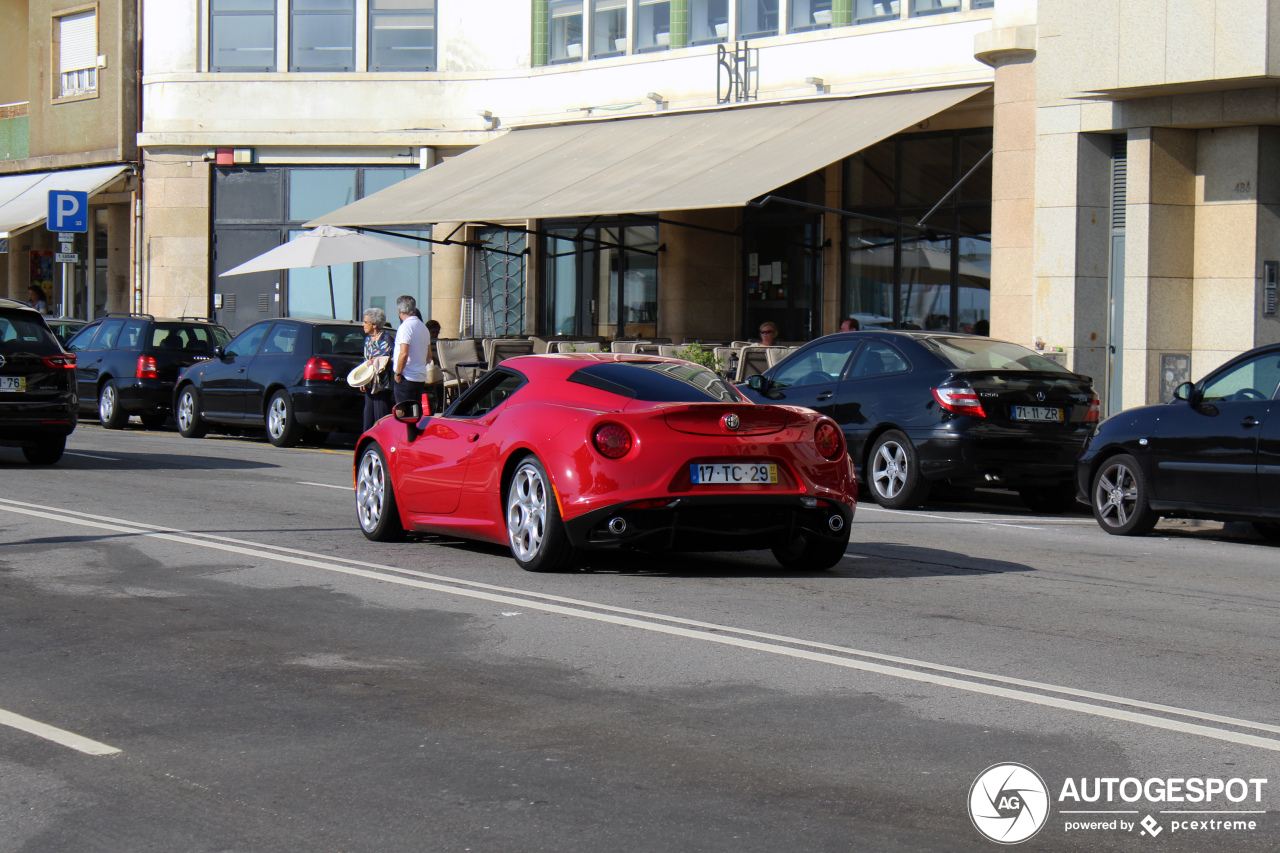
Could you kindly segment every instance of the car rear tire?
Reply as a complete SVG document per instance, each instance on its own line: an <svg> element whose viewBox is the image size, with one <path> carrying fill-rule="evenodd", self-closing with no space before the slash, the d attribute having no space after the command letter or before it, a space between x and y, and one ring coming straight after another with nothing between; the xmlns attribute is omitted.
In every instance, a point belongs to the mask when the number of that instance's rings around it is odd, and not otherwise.
<svg viewBox="0 0 1280 853"><path fill-rule="evenodd" d="M1078 502L1076 495L1076 486L1074 482L1065 482L1052 486L1028 487L1018 491L1024 505L1034 512L1055 514L1067 512L1075 508Z"/></svg>
<svg viewBox="0 0 1280 853"><path fill-rule="evenodd" d="M843 536L832 539L802 532L787 545L772 548L772 553L784 569L791 571L824 571L838 564L845 554L850 537L851 525L845 525Z"/></svg>
<svg viewBox="0 0 1280 853"><path fill-rule="evenodd" d="M520 462L507 483L506 517L509 543L514 559L525 571L540 572L556 572L568 569L576 557L576 551L571 546L560 515L558 504L551 482L542 465L536 457L530 456Z"/></svg>
<svg viewBox="0 0 1280 853"><path fill-rule="evenodd" d="M923 503L928 496L931 484L922 476L917 452L909 438L900 431L890 430L879 436L872 448L866 468L866 481L872 497L880 506L892 509L910 509Z"/></svg>
<svg viewBox="0 0 1280 853"><path fill-rule="evenodd" d="M121 407L118 388L114 380L107 380L99 389L98 412L100 423L104 428L114 430L122 429L128 423L129 415Z"/></svg>
<svg viewBox="0 0 1280 853"><path fill-rule="evenodd" d="M1159 521L1160 516L1149 508L1149 491L1139 464L1131 455L1115 455L1105 460L1094 475L1090 495L1090 503L1096 520L1105 531L1114 535L1139 536L1148 534Z"/></svg>
<svg viewBox="0 0 1280 853"><path fill-rule="evenodd" d="M383 453L377 443L370 443L361 455L356 478L356 496L357 516L362 531L368 539L382 542L397 541L404 538L406 532L402 525L393 486Z"/></svg>
<svg viewBox="0 0 1280 853"><path fill-rule="evenodd" d="M1280 523L1272 522L1253 522L1253 526L1256 532L1265 539L1274 542L1280 542Z"/></svg>
<svg viewBox="0 0 1280 853"><path fill-rule="evenodd" d="M304 429L295 419L291 401L287 392L279 389L271 396L267 409L267 434L271 443L278 447L293 447L300 440Z"/></svg>
<svg viewBox="0 0 1280 853"><path fill-rule="evenodd" d="M65 436L53 439L48 439L33 445L24 445L22 449L23 455L30 464L37 465L51 465L56 464L64 454L66 440Z"/></svg>
<svg viewBox="0 0 1280 853"><path fill-rule="evenodd" d="M202 438L207 434L208 426L200 414L200 408L199 393L194 386L186 386L180 393L175 413L175 418L180 434L187 438Z"/></svg>
<svg viewBox="0 0 1280 853"><path fill-rule="evenodd" d="M152 414L141 415L140 418L142 424L145 429L154 430L162 428L168 419L168 415L163 413L150 413Z"/></svg>

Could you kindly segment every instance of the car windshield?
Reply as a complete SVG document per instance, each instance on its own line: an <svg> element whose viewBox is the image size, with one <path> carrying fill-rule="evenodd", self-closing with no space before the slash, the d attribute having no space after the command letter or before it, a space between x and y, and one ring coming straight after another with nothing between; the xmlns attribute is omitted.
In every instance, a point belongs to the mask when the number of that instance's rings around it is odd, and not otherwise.
<svg viewBox="0 0 1280 853"><path fill-rule="evenodd" d="M664 402L723 402L740 403L744 399L732 385L711 371L691 363L655 361L600 362L583 368L570 375L568 380L643 401Z"/></svg>
<svg viewBox="0 0 1280 853"><path fill-rule="evenodd" d="M919 339L920 344L931 351L956 368L1031 371L1044 371L1062 373L1071 373L1066 368L1028 348L1013 343L977 337L929 337Z"/></svg>
<svg viewBox="0 0 1280 853"><path fill-rule="evenodd" d="M213 348L220 345L225 346L230 340L229 334L220 326L201 324L159 322L154 324L151 332L150 349L196 353L212 352Z"/></svg>
<svg viewBox="0 0 1280 853"><path fill-rule="evenodd" d="M7 354L26 353L44 355L61 352L62 348L54 336L39 319L23 316L23 312L2 312L0 316L0 353Z"/></svg>
<svg viewBox="0 0 1280 853"><path fill-rule="evenodd" d="M358 326L317 326L315 334L315 354L363 355L364 335L362 327Z"/></svg>

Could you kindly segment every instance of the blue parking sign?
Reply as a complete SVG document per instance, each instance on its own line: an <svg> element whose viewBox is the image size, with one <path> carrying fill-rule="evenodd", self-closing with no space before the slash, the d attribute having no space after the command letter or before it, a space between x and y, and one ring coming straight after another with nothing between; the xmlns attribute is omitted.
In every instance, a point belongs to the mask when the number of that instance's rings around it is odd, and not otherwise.
<svg viewBox="0 0 1280 853"><path fill-rule="evenodd" d="M88 229L88 193L83 191L57 190L50 190L48 194L48 206L47 227L49 231L62 232L85 233Z"/></svg>

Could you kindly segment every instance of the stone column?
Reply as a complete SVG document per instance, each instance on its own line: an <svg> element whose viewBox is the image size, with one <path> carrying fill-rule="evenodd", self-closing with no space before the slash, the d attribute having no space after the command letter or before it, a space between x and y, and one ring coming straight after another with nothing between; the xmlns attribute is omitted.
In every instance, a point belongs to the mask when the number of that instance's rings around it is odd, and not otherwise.
<svg viewBox="0 0 1280 853"><path fill-rule="evenodd" d="M433 244L431 286L431 303L420 307L425 319L435 318L441 325L441 336L445 338L458 338L467 267L467 247L459 245L443 245ZM458 223L438 223L432 230L431 238L442 240L457 228ZM466 229L460 229L453 237L457 240L466 239Z"/></svg>
<svg viewBox="0 0 1280 853"><path fill-rule="evenodd" d="M148 283L143 310L159 316L205 316L209 314L212 246L210 219L211 190L209 165L197 151L153 151L148 152L144 175L143 212L144 244L150 245L146 277Z"/></svg>

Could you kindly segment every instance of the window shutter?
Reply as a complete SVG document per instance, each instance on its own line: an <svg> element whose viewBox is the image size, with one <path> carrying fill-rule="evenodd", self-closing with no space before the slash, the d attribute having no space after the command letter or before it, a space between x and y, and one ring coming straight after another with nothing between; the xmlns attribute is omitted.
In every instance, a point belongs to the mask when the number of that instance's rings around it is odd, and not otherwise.
<svg viewBox="0 0 1280 853"><path fill-rule="evenodd" d="M97 42L96 11L88 11L59 18L59 47L60 69L61 73L97 67Z"/></svg>

